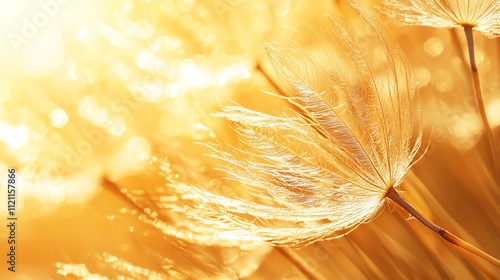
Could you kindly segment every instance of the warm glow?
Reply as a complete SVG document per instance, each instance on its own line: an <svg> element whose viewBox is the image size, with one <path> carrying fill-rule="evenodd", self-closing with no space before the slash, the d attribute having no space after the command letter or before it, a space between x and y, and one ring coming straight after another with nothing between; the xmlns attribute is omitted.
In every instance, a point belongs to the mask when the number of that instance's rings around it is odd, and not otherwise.
<svg viewBox="0 0 500 280"><path fill-rule="evenodd" d="M494 257L500 257L498 206L500 199L495 163L500 157L488 143L490 134L500 150L500 85L499 28L500 1L446 0L357 0L363 17L344 0L294 1L198 0L0 0L0 275L1 279L276 279L489 279L498 274L498 268L468 251L446 243L395 204L394 193L399 194L425 216ZM464 28L473 32L473 64L470 60ZM15 251L15 273L9 270L10 252ZM478 97L483 97L484 108L478 106Z"/></svg>

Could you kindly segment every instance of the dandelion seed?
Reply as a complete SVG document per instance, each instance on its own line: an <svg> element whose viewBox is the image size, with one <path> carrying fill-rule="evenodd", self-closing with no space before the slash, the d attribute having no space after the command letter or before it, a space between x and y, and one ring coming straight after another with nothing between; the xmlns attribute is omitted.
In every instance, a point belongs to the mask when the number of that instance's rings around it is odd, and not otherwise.
<svg viewBox="0 0 500 280"><path fill-rule="evenodd" d="M393 17L398 18L406 24L427 26L443 28L462 27L469 26L478 31L491 38L500 36L500 1L496 0L397 0L383 0L386 7L382 10L387 14Z"/></svg>
<svg viewBox="0 0 500 280"><path fill-rule="evenodd" d="M340 232L348 231L371 219L383 204L388 190L400 184L420 146L421 140L421 128L419 122L419 112L414 97L416 90L413 76L400 49L387 39L375 25L371 26L374 32L372 37L357 38L358 33L340 22L328 21L326 28L317 31L321 44L314 53L293 42L274 42L266 45L272 63L289 96L285 98L298 109L287 116L271 116L236 106L225 107L219 115L225 117L237 132L247 149L226 148L214 149L214 156L224 161L224 168L233 178L252 188L262 201L271 206L244 209L244 213L270 220L282 220L295 223L306 222L310 224L306 227L286 228L275 228L267 233L270 242L281 245L296 245L329 238ZM375 57L374 50L384 55Z"/></svg>
<svg viewBox="0 0 500 280"><path fill-rule="evenodd" d="M385 7L381 8L382 11L392 17L400 19L404 24L428 26L442 28L463 27L467 41L475 97L483 125L489 151L489 160L496 176L497 184L500 184L500 170L499 153L487 118L478 71L475 60L473 36L472 30L478 31L486 36L492 38L500 36L500 0L388 0L384 0Z"/></svg>

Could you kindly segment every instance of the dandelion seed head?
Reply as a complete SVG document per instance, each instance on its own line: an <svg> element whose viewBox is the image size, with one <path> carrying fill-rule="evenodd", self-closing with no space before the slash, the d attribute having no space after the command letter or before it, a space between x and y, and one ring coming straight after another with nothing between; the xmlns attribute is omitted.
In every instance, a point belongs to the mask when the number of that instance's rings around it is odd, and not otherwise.
<svg viewBox="0 0 500 280"><path fill-rule="evenodd" d="M482 33L490 38L500 36L500 1L496 0L383 0L385 7L381 8L382 11L392 17L400 19L404 24L428 26L441 28L464 27L468 26Z"/></svg>

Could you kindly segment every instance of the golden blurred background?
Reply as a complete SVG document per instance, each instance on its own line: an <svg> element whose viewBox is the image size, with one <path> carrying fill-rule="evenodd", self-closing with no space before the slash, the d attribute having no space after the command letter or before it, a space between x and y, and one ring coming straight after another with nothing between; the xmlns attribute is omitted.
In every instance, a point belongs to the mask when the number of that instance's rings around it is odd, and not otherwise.
<svg viewBox="0 0 500 280"><path fill-rule="evenodd" d="M189 229L197 226L196 221L189 221L189 211L204 211L193 202L198 193L173 191L172 184L189 183L232 197L238 193L216 168L217 164L199 143L222 140L236 145L237 139L225 121L213 116L224 105L237 103L260 112L280 113L289 105L264 91L281 94L278 80L263 48L263 43L291 35L289 31L307 25L316 26L325 12L340 12L355 26L359 21L342 1L268 0L144 0L100 1L66 0L14 1L0 0L0 173L1 177L0 220L7 222L7 170L14 167L18 173L17 194L17 260L15 273L7 271L8 233L5 226L0 227L0 279L496 279L500 273L498 268L444 241L390 202L372 222L363 225L345 237L316 243L300 249L276 248L261 244L231 242L231 236L208 237ZM377 1L366 1L404 50L419 81L427 152L413 168L401 187L404 197L431 220L494 256L500 257L500 190L490 171L481 121L473 97L465 38L462 30L401 25L376 11ZM486 38L477 33L475 37L477 61L491 127L496 139L500 139L500 40ZM300 37L312 36L301 29Z"/></svg>

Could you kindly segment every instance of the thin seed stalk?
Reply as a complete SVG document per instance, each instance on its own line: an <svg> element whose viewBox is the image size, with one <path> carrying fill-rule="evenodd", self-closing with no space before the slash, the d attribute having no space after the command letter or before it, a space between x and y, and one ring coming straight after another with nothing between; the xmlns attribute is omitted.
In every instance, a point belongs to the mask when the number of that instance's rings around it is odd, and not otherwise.
<svg viewBox="0 0 500 280"><path fill-rule="evenodd" d="M484 132L486 136L489 158L491 166L494 169L492 173L496 175L496 180L497 184L500 184L500 163L498 162L500 155L497 150L497 147L486 114L482 91L480 81L479 75L475 60L473 34L472 30L473 26L467 25L463 26L467 42L470 64L472 73L472 77L476 102L481 118Z"/></svg>
<svg viewBox="0 0 500 280"><path fill-rule="evenodd" d="M454 235L448 231L435 224L430 221L417 211L414 207L401 197L395 189L391 187L385 196L390 199L400 206L416 219L426 226L440 235L443 239L476 255L493 264L498 267L500 267L500 260L497 259L474 246L467 242Z"/></svg>

